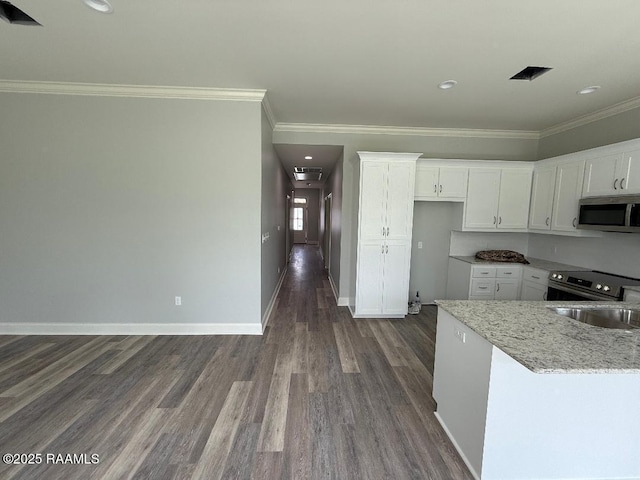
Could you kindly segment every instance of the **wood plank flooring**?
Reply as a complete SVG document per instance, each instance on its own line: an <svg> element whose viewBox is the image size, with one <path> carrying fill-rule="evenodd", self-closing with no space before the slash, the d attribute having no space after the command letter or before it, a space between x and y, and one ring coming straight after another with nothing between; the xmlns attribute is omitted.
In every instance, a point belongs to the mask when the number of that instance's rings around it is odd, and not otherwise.
<svg viewBox="0 0 640 480"><path fill-rule="evenodd" d="M411 479L466 480L472 477L433 415L435 404L431 396L436 317L434 307L424 307L421 314L401 320L353 320L346 308L337 308L317 247L295 246L287 275L264 336L0 336L0 454L43 453L42 463L33 465L0 465L0 479L348 479ZM47 462L46 454L76 454L80 464ZM99 455L99 462L91 464L91 454Z"/></svg>

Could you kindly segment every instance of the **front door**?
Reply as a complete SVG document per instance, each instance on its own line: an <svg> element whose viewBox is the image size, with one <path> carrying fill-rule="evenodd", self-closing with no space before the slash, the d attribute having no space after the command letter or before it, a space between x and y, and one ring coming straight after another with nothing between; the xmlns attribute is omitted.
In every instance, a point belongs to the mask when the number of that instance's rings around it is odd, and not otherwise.
<svg viewBox="0 0 640 480"><path fill-rule="evenodd" d="M308 224L307 211L307 199L304 197L295 197L292 211L293 231L293 239L294 243L300 243L307 244L307 228Z"/></svg>

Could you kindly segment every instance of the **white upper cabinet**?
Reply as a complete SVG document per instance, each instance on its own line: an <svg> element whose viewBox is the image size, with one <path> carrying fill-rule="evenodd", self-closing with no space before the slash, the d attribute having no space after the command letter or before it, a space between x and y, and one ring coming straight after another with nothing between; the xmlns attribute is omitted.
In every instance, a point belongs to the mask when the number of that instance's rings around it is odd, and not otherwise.
<svg viewBox="0 0 640 480"><path fill-rule="evenodd" d="M416 170L415 200L433 200L462 201L466 198L467 190L467 182L468 168L452 166L435 166L418 163Z"/></svg>
<svg viewBox="0 0 640 480"><path fill-rule="evenodd" d="M498 223L497 228L502 229L519 229L526 230L528 222L532 173L531 169L503 169L501 175L499 205L498 208Z"/></svg>
<svg viewBox="0 0 640 480"><path fill-rule="evenodd" d="M533 179L530 210L529 217L529 229L550 230L556 174L556 165L546 165L539 167L536 166L533 175Z"/></svg>
<svg viewBox="0 0 640 480"><path fill-rule="evenodd" d="M500 192L500 184L501 170L496 168L471 168L469 172L467 198L465 208L465 229L491 230L497 228L497 215Z"/></svg>
<svg viewBox="0 0 640 480"><path fill-rule="evenodd" d="M582 182L584 171L585 162L581 160L558 164L557 168L554 200L553 205L552 230L559 231L575 232L576 231Z"/></svg>
<svg viewBox="0 0 640 480"><path fill-rule="evenodd" d="M640 150L632 150L624 152L600 156L586 160L585 174L582 195L585 197L615 195L626 194L635 194L640 193Z"/></svg>
<svg viewBox="0 0 640 480"><path fill-rule="evenodd" d="M528 223L532 168L470 168L465 209L464 230L481 230L485 231L498 229L514 231L526 230Z"/></svg>
<svg viewBox="0 0 640 480"><path fill-rule="evenodd" d="M578 205L581 193L585 161L578 159L572 159L547 163L535 168L529 222L529 229L534 230L542 230L556 232L569 232L585 234L576 230L578 211Z"/></svg>

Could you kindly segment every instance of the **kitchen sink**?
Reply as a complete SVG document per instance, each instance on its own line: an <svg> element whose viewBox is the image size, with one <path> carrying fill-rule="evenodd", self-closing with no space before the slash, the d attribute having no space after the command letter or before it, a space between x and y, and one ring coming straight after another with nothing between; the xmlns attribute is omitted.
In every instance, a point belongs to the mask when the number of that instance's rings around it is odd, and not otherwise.
<svg viewBox="0 0 640 480"><path fill-rule="evenodd" d="M635 328L640 328L640 310L635 310L616 307L596 308L590 308L582 307L578 308L562 307L547 307L551 310L560 315L565 316L584 323L604 328L619 329L629 330Z"/></svg>

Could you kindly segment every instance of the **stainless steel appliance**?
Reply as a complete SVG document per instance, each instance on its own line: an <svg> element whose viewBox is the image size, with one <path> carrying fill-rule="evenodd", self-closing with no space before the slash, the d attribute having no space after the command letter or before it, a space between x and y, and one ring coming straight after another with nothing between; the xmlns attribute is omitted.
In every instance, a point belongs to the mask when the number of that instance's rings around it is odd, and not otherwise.
<svg viewBox="0 0 640 480"><path fill-rule="evenodd" d="M605 231L619 232L640 233L640 195L625 195L623 196L598 197L584 198L579 201L579 212L577 224L577 228Z"/></svg>
<svg viewBox="0 0 640 480"><path fill-rule="evenodd" d="M555 271L549 273L549 282L547 294L547 300L579 301L617 301L622 300L624 293L624 286L636 286L640 285L640 280L606 273L597 271Z"/></svg>

